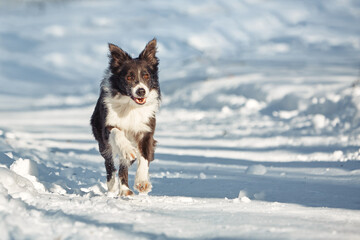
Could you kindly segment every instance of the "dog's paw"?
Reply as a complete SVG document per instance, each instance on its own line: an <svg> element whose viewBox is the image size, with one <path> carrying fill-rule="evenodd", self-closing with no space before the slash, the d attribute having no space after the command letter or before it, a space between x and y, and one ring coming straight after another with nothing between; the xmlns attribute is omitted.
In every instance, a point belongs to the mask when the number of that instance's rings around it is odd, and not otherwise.
<svg viewBox="0 0 360 240"><path fill-rule="evenodd" d="M147 193L151 191L152 187L151 183L148 181L140 181L136 183L135 184L134 188L140 193Z"/></svg>
<svg viewBox="0 0 360 240"><path fill-rule="evenodd" d="M119 180L116 176L116 172L113 172L112 175L111 179L108 182L107 180L108 195L109 197L113 197L118 195L119 191L120 184L119 186Z"/></svg>
<svg viewBox="0 0 360 240"><path fill-rule="evenodd" d="M129 189L125 189L127 190L121 190L119 195L122 197L126 197L134 195L134 193Z"/></svg>
<svg viewBox="0 0 360 240"><path fill-rule="evenodd" d="M107 197L111 198L115 198L118 197L118 193L114 192L107 191L109 192L106 193Z"/></svg>
<svg viewBox="0 0 360 240"><path fill-rule="evenodd" d="M131 160L131 161L136 159L137 153L137 152L136 148L135 148L130 145L129 146L125 146L121 148L122 157L125 159L130 160Z"/></svg>

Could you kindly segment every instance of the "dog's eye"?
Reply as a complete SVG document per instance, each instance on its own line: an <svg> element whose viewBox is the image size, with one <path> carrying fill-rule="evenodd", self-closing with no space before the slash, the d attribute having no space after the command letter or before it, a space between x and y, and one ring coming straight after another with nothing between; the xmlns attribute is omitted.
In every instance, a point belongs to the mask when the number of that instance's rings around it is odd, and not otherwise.
<svg viewBox="0 0 360 240"><path fill-rule="evenodd" d="M143 78L146 80L149 80L149 74L144 74Z"/></svg>
<svg viewBox="0 0 360 240"><path fill-rule="evenodd" d="M127 80L130 81L134 80L134 77L130 75L128 77L127 75Z"/></svg>

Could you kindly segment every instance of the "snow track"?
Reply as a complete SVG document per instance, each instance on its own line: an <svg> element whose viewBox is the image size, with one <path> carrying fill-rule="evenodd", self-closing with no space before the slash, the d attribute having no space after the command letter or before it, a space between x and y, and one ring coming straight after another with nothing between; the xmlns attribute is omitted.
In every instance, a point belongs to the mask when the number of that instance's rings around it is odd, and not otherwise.
<svg viewBox="0 0 360 240"><path fill-rule="evenodd" d="M108 1L37 3L30 1L26 4L7 4L0 9L0 165L0 239L276 239L358 239L360 235L360 87L358 83L359 39L360 29L352 23L359 22L359 6L355 1L311 2L242 1L174 2L153 2L133 1L123 8L123 2ZM97 99L99 85L106 63L106 42L116 43L131 53L136 52L154 35L158 38L163 102L157 120L156 138L159 142L154 161L149 165L153 191L148 194L125 198L107 196L104 164L90 130L89 119ZM133 184L136 169L132 166L129 173L129 184ZM135 10L141 14L133 16Z"/></svg>

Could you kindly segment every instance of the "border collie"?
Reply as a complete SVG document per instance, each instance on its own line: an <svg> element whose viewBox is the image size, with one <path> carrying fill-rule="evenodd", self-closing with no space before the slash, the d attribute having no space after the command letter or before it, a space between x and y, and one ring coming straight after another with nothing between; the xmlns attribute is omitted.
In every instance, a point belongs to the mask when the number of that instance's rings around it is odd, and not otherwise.
<svg viewBox="0 0 360 240"><path fill-rule="evenodd" d="M138 58L133 58L126 52L114 44L109 44L109 67L101 84L100 96L98 100L91 119L92 130L95 138L98 142L100 153L105 160L105 164L107 175L107 182L108 192L122 196L127 196L135 194L130 189L128 183L128 169L137 159L137 168L134 187L139 193L147 193L151 191L152 187L149 177L149 164L154 158L154 151L156 143L154 136L156 121L155 115L159 107L161 95L158 79L158 67L159 61L156 55L157 47L155 38L147 44L145 48L140 54ZM115 159L120 159L119 163L118 178L116 175L116 168Z"/></svg>

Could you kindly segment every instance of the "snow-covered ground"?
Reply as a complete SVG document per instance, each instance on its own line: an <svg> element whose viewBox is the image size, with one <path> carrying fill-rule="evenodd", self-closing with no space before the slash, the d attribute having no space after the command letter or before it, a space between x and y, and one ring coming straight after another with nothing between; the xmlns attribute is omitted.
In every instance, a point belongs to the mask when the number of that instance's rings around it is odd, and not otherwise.
<svg viewBox="0 0 360 240"><path fill-rule="evenodd" d="M244 1L4 1L0 3L0 239L180 239L360 239L360 234L360 26L360 5L358 1ZM113 198L106 195L105 169L90 130L89 119L98 95L100 81L107 64L107 42L115 43L135 56L154 35L158 39L163 99L156 136L159 143L154 161L149 168L154 190L147 196L137 195L132 198ZM135 166L129 172L130 184L134 182Z"/></svg>

